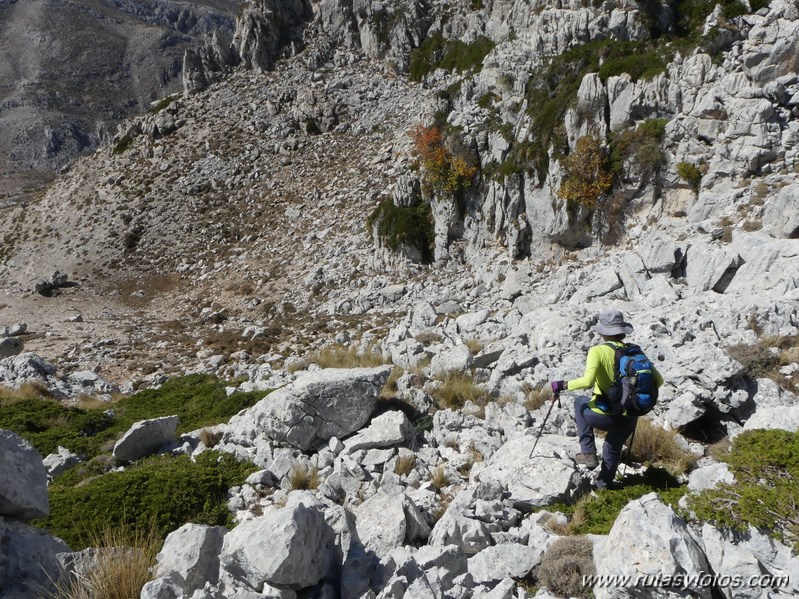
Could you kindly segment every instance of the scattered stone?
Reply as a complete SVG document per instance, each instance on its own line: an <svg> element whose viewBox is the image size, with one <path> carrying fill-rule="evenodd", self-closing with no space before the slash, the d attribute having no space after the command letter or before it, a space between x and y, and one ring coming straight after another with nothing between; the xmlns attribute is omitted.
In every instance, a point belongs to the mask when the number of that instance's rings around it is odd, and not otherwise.
<svg viewBox="0 0 799 599"><path fill-rule="evenodd" d="M131 462L154 453L164 446L176 442L176 430L178 422L178 415L145 420L134 423L131 427L115 444L113 450L113 457L120 462Z"/></svg>

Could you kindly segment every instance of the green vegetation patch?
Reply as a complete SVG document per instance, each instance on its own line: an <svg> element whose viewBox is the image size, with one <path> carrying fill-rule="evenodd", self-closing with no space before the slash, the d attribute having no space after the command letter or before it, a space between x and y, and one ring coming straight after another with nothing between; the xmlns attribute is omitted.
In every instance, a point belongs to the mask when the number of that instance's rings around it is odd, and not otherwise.
<svg viewBox="0 0 799 599"><path fill-rule="evenodd" d="M117 155L124 153L133 143L133 136L126 134L118 142L113 149L113 153Z"/></svg>
<svg viewBox="0 0 799 599"><path fill-rule="evenodd" d="M623 479L623 489L599 491L595 496L586 496L574 505L557 504L546 508L551 511L558 511L572 516L567 531L574 535L591 534L608 534L620 512L628 503L656 490L663 502L675 508L678 501L687 491L687 486L683 485L666 470L650 466L643 475L632 475Z"/></svg>
<svg viewBox="0 0 799 599"><path fill-rule="evenodd" d="M737 480L736 484L721 483L718 487L689 497L689 506L699 519L713 522L717 525L744 532L751 526L772 531L781 541L793 546L794 552L799 552L799 463L799 432L790 432L782 430L753 430L742 433L734 440L730 453L724 458Z"/></svg>
<svg viewBox="0 0 799 599"><path fill-rule="evenodd" d="M645 179L656 173L661 167L665 161L665 155L661 146L665 133L667 119L648 119L634 128L630 128L612 135L611 140L611 161L612 169L617 176L621 175L625 161L632 160L635 164Z"/></svg>
<svg viewBox="0 0 799 599"><path fill-rule="evenodd" d="M150 524L162 538L172 531L189 522L202 524L233 526L231 515L226 506L227 490L231 487L243 484L246 477L258 468L252 464L240 462L228 454L206 451L193 462L186 456L163 455L144 460L120 472L111 472L73 486L69 478L58 479L50 487L51 515L47 518L36 521L35 525L48 529L53 534L63 539L75 550L84 549L108 527L124 530Z"/></svg>
<svg viewBox="0 0 799 599"><path fill-rule="evenodd" d="M698 191L702 175L700 169L695 165L684 161L679 163L678 163L676 168L678 176L688 183L695 192Z"/></svg>
<svg viewBox="0 0 799 599"><path fill-rule="evenodd" d="M101 410L85 410L77 408L69 408L51 399L32 398L7 404L0 401L0 428L12 430L33 444L42 456L56 452L59 445L66 447L76 453L84 455L94 455L98 449L98 443L108 438L103 432L113 425L113 420L105 416Z"/></svg>
<svg viewBox="0 0 799 599"><path fill-rule="evenodd" d="M396 251L403 246L408 246L416 249L420 252L425 263L431 262L433 258L434 229L432 213L430 206L424 202L412 208L396 206L389 198L382 201L367 219L366 226L370 231L376 224L378 237L391 250Z"/></svg>
<svg viewBox="0 0 799 599"><path fill-rule="evenodd" d="M225 391L225 383L210 375L191 375L170 380L157 390L147 390L121 400L107 408L84 409L67 407L52 399L30 399L21 401L5 402L0 397L0 427L12 430L32 443L42 456L55 452L60 445L88 458L96 455L125 432L137 421L178 414L180 420L178 428L179 433L225 422L232 416L263 398L265 392L239 393L228 396Z"/></svg>
<svg viewBox="0 0 799 599"><path fill-rule="evenodd" d="M412 51L410 58L410 75L413 80L419 82L428 74L438 68L453 72L479 71L485 58L495 48L495 42L484 36L479 36L474 42L467 44L460 40L449 40L443 37L439 32L424 40L419 47Z"/></svg>

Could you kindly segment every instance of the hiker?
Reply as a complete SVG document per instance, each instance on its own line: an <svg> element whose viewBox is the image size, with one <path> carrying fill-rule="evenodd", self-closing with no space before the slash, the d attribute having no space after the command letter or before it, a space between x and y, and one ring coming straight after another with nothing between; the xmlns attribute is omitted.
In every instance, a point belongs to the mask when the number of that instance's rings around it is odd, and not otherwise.
<svg viewBox="0 0 799 599"><path fill-rule="evenodd" d="M616 378L616 348L627 347L623 340L633 329L632 325L624 321L624 316L620 311L615 310L600 313L598 324L591 328L602 337L603 343L591 347L587 355L585 372L581 378L568 381L552 381L551 386L555 396L566 389L570 391L593 388L592 398L582 394L574 400L575 418L579 435L580 451L575 458L576 462L592 469L598 465L595 442L594 428L606 431L601 467L595 486L600 489L616 487L614 480L625 441L635 429L637 417L626 412L614 415L607 393ZM651 370L655 385L659 388L663 383L663 378L653 366Z"/></svg>

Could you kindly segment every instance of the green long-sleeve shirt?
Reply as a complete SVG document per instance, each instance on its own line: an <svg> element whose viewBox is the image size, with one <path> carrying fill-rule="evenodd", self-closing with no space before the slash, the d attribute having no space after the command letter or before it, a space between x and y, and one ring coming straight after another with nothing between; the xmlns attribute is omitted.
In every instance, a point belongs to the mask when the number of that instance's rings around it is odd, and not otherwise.
<svg viewBox="0 0 799 599"><path fill-rule="evenodd" d="M593 397L589 405L591 409L600 413L606 413L597 407L595 402L596 396L604 394L610 387L615 377L615 349L605 344L591 347L587 355L585 371L582 377L567 382L567 391L593 388ZM653 365L653 374L656 386L660 387L664 381L662 376Z"/></svg>

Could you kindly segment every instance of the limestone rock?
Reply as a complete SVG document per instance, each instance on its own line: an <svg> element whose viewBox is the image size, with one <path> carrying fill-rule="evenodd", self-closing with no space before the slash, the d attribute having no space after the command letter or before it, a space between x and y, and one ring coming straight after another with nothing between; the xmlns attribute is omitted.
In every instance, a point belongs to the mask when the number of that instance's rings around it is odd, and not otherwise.
<svg viewBox="0 0 799 599"><path fill-rule="evenodd" d="M178 415L145 420L134 423L131 427L115 444L113 450L113 457L122 462L130 462L154 453L166 444L173 443L176 439L176 430L178 422Z"/></svg>
<svg viewBox="0 0 799 599"><path fill-rule="evenodd" d="M251 588L261 588L264 583L272 585L298 589L316 584L325 574L327 547L332 538L332 531L325 521L325 516L319 509L301 504L277 510L240 524L225 536L220 556L221 570L233 579L244 582Z"/></svg>
<svg viewBox="0 0 799 599"><path fill-rule="evenodd" d="M604 542L606 547L612 547L614 551L602 551L595 553L595 562L598 576L629 575L633 578L639 575L666 576L682 575L689 576L699 576L710 571L706 558L701 548L691 535L684 521L676 515L670 507L662 503L656 493L651 493L627 504L622 510ZM618 588L612 589L596 586L594 591L598 599L614 597L636 597L635 588ZM664 587L647 589L651 597L681 597L685 594L677 589L672 590ZM712 596L709 587L694 588L696 596L708 599Z"/></svg>
<svg viewBox="0 0 799 599"><path fill-rule="evenodd" d="M520 579L526 577L540 561L544 549L512 543L488 547L469 559L468 568L475 583L485 583L510 578Z"/></svg>
<svg viewBox="0 0 799 599"><path fill-rule="evenodd" d="M344 448L346 452L351 453L357 450L390 447L408 442L413 437L414 431L413 426L404 413L400 411L389 411L373 419L369 426L363 429L353 436L344 441Z"/></svg>
<svg viewBox="0 0 799 599"><path fill-rule="evenodd" d="M688 484L689 490L699 493L703 490L714 488L721 482L732 484L735 482L735 477L730 471L728 465L724 463L716 463L697 468L690 473Z"/></svg>
<svg viewBox="0 0 799 599"><path fill-rule="evenodd" d="M249 445L258 437L264 435L274 440L287 443L301 450L308 450L315 444L327 441L333 437L343 437L357 430L365 424L376 404L378 396L391 371L389 366L371 368L341 369L327 369L303 375L294 383L271 394L254 406L232 418L229 423L225 439Z"/></svg>
<svg viewBox="0 0 799 599"><path fill-rule="evenodd" d="M50 536L44 531L0 516L0 537L4 549L0 553L0 596L4 599L27 599L38 595L44 590L52 589L54 581L58 581L60 577L60 568L56 556L71 549L60 539ZM3 472L3 481L7 480Z"/></svg>
<svg viewBox="0 0 799 599"><path fill-rule="evenodd" d="M79 456L73 453L66 448L59 446L56 453L50 454L43 459L43 464L47 473L48 479L51 480L56 476L83 461Z"/></svg>
<svg viewBox="0 0 799 599"><path fill-rule="evenodd" d="M208 582L213 584L218 581L219 571L219 556L227 529L221 526L209 526L189 523L184 525L167 536L162 549L158 554L155 572L157 578L168 578L179 586L187 594L201 588Z"/></svg>
<svg viewBox="0 0 799 599"><path fill-rule="evenodd" d="M519 436L509 441L488 459L475 477L482 482L495 483L507 488L510 499L517 508L542 507L556 502L573 500L588 487L589 482L581 473L569 453L576 453L575 442L565 441L556 435L543 434L540 439L532 457L531 452L536 439L534 435Z"/></svg>
<svg viewBox="0 0 799 599"><path fill-rule="evenodd" d="M47 487L47 475L41 457L31 444L10 430L0 429L0 480L0 516L22 519L42 518L49 515L49 503Z"/></svg>

